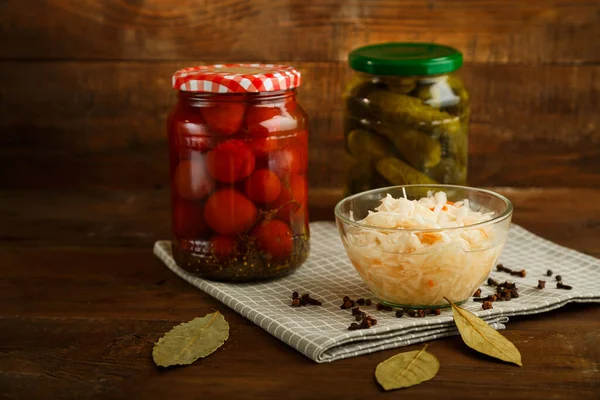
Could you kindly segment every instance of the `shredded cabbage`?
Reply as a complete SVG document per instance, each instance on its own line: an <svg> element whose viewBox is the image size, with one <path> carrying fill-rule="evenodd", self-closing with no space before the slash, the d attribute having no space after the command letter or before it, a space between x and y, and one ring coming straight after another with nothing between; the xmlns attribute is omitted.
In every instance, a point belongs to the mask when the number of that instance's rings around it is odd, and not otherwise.
<svg viewBox="0 0 600 400"><path fill-rule="evenodd" d="M350 259L360 275L374 293L383 300L400 305L415 306L435 306L446 305L443 296L457 302L466 300L486 278L501 253L506 237L506 228L491 224L469 228L469 226L492 219L495 213L475 211L468 200L448 202L445 192L436 192L418 200L396 199L388 194L374 211L370 211L366 218L357 222L376 228L348 228L343 241ZM412 231L406 229L441 229L445 228L461 228L430 232Z"/></svg>

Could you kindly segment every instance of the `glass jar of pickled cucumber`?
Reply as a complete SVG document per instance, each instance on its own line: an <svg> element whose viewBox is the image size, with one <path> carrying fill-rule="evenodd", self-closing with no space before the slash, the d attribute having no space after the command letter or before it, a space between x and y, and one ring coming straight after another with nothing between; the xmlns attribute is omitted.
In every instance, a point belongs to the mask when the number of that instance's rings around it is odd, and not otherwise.
<svg viewBox="0 0 600 400"><path fill-rule="evenodd" d="M293 273L306 259L309 252L309 236L306 174L308 142L307 115L296 100L296 89L300 84L300 73L290 66L253 64L234 64L191 67L176 72L173 76L173 86L178 92L178 100L168 117L167 126L169 138L172 210L172 250L175 261L182 269L204 278L227 281L246 281L275 278Z"/></svg>
<svg viewBox="0 0 600 400"><path fill-rule="evenodd" d="M347 151L351 156L346 189L348 195L375 188L393 185L442 183L465 185L467 176L469 103L469 95L462 82L455 72L462 66L462 54L457 50L448 46L426 43L385 43L358 48L349 54L349 64L355 73L344 90L345 114L344 134Z"/></svg>

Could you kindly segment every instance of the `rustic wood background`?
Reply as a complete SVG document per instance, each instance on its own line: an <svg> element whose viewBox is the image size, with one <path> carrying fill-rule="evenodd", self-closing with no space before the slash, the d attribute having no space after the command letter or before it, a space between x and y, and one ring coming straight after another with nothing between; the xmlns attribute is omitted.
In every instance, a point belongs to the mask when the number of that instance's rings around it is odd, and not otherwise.
<svg viewBox="0 0 600 400"><path fill-rule="evenodd" d="M5 0L0 2L0 158L0 185L6 189L154 188L168 186L165 118L175 99L169 83L172 71L200 62L235 61L265 61L291 63L302 71L301 101L311 117L310 182L313 190L341 188L343 181L343 157L340 92L350 73L345 57L353 47L384 41L434 41L454 46L464 51L466 63L461 72L472 94L470 183L474 185L600 187L600 3L596 0L565 1L561 0L427 0L161 0Z"/></svg>

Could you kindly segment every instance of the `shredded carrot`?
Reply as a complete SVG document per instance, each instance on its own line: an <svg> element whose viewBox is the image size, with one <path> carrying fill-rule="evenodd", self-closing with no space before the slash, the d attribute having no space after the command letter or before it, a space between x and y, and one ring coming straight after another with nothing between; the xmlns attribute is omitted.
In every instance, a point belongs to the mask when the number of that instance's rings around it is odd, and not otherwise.
<svg viewBox="0 0 600 400"><path fill-rule="evenodd" d="M430 209L431 211L435 211L433 210L436 208L432 207Z"/></svg>
<svg viewBox="0 0 600 400"><path fill-rule="evenodd" d="M434 287L435 285L436 284L432 281L434 280L428 280L427 283L430 288Z"/></svg>
<svg viewBox="0 0 600 400"><path fill-rule="evenodd" d="M454 205L455 203L451 201L447 201L446 204L450 205Z"/></svg>
<svg viewBox="0 0 600 400"><path fill-rule="evenodd" d="M443 206L442 209L443 211L447 211L448 210L447 206Z"/></svg>

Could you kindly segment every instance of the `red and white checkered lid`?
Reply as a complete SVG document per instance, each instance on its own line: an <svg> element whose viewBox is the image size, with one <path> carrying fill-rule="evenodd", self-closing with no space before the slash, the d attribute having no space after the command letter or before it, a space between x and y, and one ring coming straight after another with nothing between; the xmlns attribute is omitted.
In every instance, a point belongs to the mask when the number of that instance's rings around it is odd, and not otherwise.
<svg viewBox="0 0 600 400"><path fill-rule="evenodd" d="M291 66L271 64L216 64L205 66L196 66L182 69L174 73L172 79L174 89L182 91L212 93L232 93L267 92L292 89L301 85L301 73Z"/></svg>

